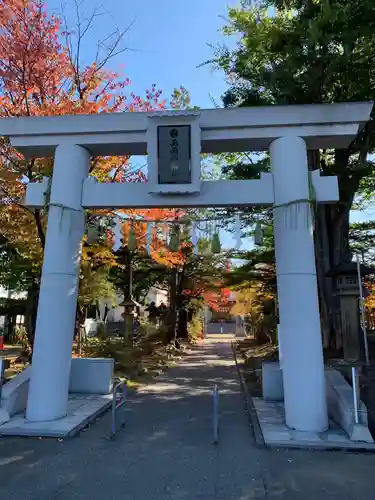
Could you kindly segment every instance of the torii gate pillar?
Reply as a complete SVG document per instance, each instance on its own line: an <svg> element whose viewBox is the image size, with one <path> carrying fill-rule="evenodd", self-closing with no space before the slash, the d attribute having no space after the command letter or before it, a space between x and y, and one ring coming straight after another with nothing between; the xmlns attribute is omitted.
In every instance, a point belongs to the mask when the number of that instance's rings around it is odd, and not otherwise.
<svg viewBox="0 0 375 500"><path fill-rule="evenodd" d="M278 300L283 353L283 377L286 423L291 429L319 432L326 430L328 426L323 357L313 231L312 210L311 203L296 200L310 200L309 176L305 141L299 137L284 137L276 140L270 145L270 152L274 183L275 207L273 211Z"/></svg>
<svg viewBox="0 0 375 500"><path fill-rule="evenodd" d="M49 207L48 222L37 317L36 330L26 416L29 421L50 421L65 417L67 413L72 347L75 324L81 255L81 244L85 223L85 212L81 205L82 190L83 182L89 174L90 154L85 148L71 144L56 147Z"/></svg>

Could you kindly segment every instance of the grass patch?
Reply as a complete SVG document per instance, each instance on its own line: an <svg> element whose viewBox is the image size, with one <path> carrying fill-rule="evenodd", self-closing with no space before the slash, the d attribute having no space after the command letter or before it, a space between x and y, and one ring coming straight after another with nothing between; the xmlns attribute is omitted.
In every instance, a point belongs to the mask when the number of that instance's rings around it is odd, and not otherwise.
<svg viewBox="0 0 375 500"><path fill-rule="evenodd" d="M165 344L165 338L166 332L163 327L158 328L153 325L149 325L148 328L143 327L139 333L133 346L127 345L124 339L119 337L105 338L88 338L82 344L82 356L87 357L96 357L113 358L115 362L115 376L119 378L126 377L129 379L128 386L136 387L147 382L154 377L159 375L175 364L179 357L181 351L171 344Z"/></svg>
<svg viewBox="0 0 375 500"><path fill-rule="evenodd" d="M273 344L258 344L255 339L248 338L237 342L235 346L238 356L242 361L240 368L242 370L244 378L250 393L254 397L262 397L261 373L262 363L265 361L278 361L278 346Z"/></svg>
<svg viewBox="0 0 375 500"><path fill-rule="evenodd" d="M245 340L238 341L236 345L236 349L244 361L247 366L255 368L261 368L262 362L267 361L274 361L278 360L278 346L273 344L263 344L259 345L255 340L251 339L243 339Z"/></svg>

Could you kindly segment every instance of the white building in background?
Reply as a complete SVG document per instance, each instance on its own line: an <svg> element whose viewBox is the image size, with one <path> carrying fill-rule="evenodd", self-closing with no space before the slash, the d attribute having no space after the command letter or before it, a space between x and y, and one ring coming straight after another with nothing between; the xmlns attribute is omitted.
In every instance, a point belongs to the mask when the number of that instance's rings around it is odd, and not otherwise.
<svg viewBox="0 0 375 500"><path fill-rule="evenodd" d="M166 290L162 290L152 286L147 296L145 302L147 305L154 301L157 307L163 302L168 305L168 293ZM0 286L0 298L15 299L26 299L28 293L24 292L14 292L5 288L5 287ZM108 314L107 319L108 322L119 322L123 321L122 315L123 311L123 307L118 305L111 308ZM96 330L97 318L88 318L85 324L87 334ZM99 298L99 305L101 312L101 317L104 313L104 309L107 301L103 298ZM24 324L24 316L17 315L16 324ZM0 327L4 326L5 322L5 317L0 315ZM117 296L117 304L122 303L122 297L119 293Z"/></svg>
<svg viewBox="0 0 375 500"><path fill-rule="evenodd" d="M155 287L152 287L148 293L145 301L146 307L153 301L158 308L163 301L167 306L168 302L168 293L166 290L162 290ZM123 321L122 314L124 310L122 306L116 306L111 308L108 314L107 319L108 322L119 322ZM121 295L118 293L117 299L117 303L120 304L123 300ZM105 307L105 300L102 300L100 306Z"/></svg>
<svg viewBox="0 0 375 500"><path fill-rule="evenodd" d="M168 292L155 287L152 287L149 291L145 301L146 306L154 302L158 308L162 302L168 306ZM116 323L124 321L122 315L124 311L123 306L118 305L111 308L108 313L106 320L107 322ZM98 318L91 317L86 319L85 324L86 334L92 335L96 333ZM104 315L104 310L107 302L106 299L99 299L100 316L103 317ZM123 299L121 294L117 294L117 304L121 303Z"/></svg>
<svg viewBox="0 0 375 500"><path fill-rule="evenodd" d="M155 287L152 287L149 292L146 299L146 303L149 304L153 301L158 308L162 302L167 305L169 301L168 296L168 292Z"/></svg>
<svg viewBox="0 0 375 500"><path fill-rule="evenodd" d="M6 288L2 286L0 286L0 298L5 298L22 299L26 299L27 295L27 292L15 292Z"/></svg>
<svg viewBox="0 0 375 500"><path fill-rule="evenodd" d="M0 300L1 298L12 299L26 299L27 295L27 292L14 292L2 286L0 286ZM22 315L17 315L16 318L16 322L15 320L16 325L24 324L24 316ZM0 328L4 327L6 322L5 316L0 316Z"/></svg>

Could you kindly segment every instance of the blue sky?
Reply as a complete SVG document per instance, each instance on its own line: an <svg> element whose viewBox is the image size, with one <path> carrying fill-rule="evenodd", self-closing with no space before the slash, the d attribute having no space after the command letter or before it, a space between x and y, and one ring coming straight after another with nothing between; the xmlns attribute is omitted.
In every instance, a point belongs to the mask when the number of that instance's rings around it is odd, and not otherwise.
<svg viewBox="0 0 375 500"><path fill-rule="evenodd" d="M224 38L220 32L228 7L237 5L239 0L192 0L188 2L180 0L104 0L100 2L85 0L80 7L82 20L87 18L96 7L101 15L95 19L92 28L87 34L82 45L82 61L91 62L95 56L97 40L105 38L116 29L124 30L129 27L123 46L129 49L115 58L111 64L116 71L123 64L125 72L132 82L130 89L139 95L144 95L145 90L154 83L163 91L165 98L169 97L174 88L183 85L189 90L193 104L205 108L213 107L211 96L220 104L220 98L227 86L223 74L212 70L211 66L197 67L202 63L213 57L213 46L224 42L230 45L235 42ZM74 28L76 22L75 5L74 0L65 0L64 12L70 27ZM61 14L61 0L47 0L48 9ZM373 208L364 214L353 212L353 221L375 216ZM231 236L223 235L224 246L231 246ZM245 243L247 248L250 243L248 239Z"/></svg>
<svg viewBox="0 0 375 500"><path fill-rule="evenodd" d="M213 70L210 65L197 67L214 56L212 47L224 41L220 32L228 7L237 5L239 0L191 0L187 2L179 0L107 0L100 3L87 0L81 4L80 10L82 19L87 19L96 7L101 15L95 19L92 28L85 37L81 53L82 62L91 62L95 57L97 40L105 38L116 29L124 30L129 27L122 46L129 49L111 61L111 67L116 71L122 64L127 77L133 82L128 90L142 96L153 83L162 91L167 100L175 87L182 85L190 92L192 104L204 108L213 108L212 97L220 104L220 97L227 87L223 73ZM69 26L74 29L76 22L75 4L73 0L66 0L63 11ZM47 0L48 9L61 15L62 10L60 0ZM223 231L221 238L224 246L233 246L232 237ZM249 248L250 241L244 239L244 244Z"/></svg>
<svg viewBox="0 0 375 500"><path fill-rule="evenodd" d="M225 22L220 17L226 15L228 6L238 5L238 0L192 0L188 2L180 0L104 0L100 2L86 0L81 7L82 16L90 14L96 7L104 14L94 20L93 29L86 35L81 56L87 61L95 55L96 41L103 38L118 28L122 30L129 29L124 39L123 47L128 47L128 51L120 55L111 62L115 70L123 63L127 75L132 81L131 89L140 95L154 83L162 90L167 98L174 88L183 85L190 91L193 104L203 107L213 107L209 94L220 100L220 96L226 87L223 74L213 71L209 66L197 69L198 65L210 59L214 53L208 44L215 45L224 40L219 30ZM75 27L75 9L73 0L65 0L65 12L70 26ZM48 9L61 13L61 0L47 0Z"/></svg>

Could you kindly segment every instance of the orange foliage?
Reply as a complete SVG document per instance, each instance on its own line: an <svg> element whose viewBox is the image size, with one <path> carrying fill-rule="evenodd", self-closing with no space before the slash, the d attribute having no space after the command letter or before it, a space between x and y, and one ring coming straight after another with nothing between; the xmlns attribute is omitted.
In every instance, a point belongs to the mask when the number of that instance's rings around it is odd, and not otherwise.
<svg viewBox="0 0 375 500"><path fill-rule="evenodd" d="M124 111L147 111L163 108L166 102L157 102L161 92L152 87L151 91L146 91L146 100L131 94L132 100L128 103L127 98L122 90L130 84L129 78L120 78L120 74L108 70L97 60L81 68L67 43L63 45L61 41L61 21L57 16L49 15L40 0L0 0L0 78L2 82L2 94L0 100L0 112L2 116L90 114Z"/></svg>
<svg viewBox="0 0 375 500"><path fill-rule="evenodd" d="M366 285L370 293L368 297L366 298L365 302L366 308L374 313L375 313L375 283L367 283Z"/></svg>
<svg viewBox="0 0 375 500"><path fill-rule="evenodd" d="M203 296L206 303L212 310L217 311L223 307L229 307L232 303L229 298L230 294L230 289L223 288L217 291L207 290L203 292Z"/></svg>
<svg viewBox="0 0 375 500"><path fill-rule="evenodd" d="M182 266L186 259L186 249L192 245L182 242L178 251L171 251L168 247L165 235L166 235L167 223L163 224L163 221L177 220L185 214L181 210L167 209L161 209L157 208L155 209L127 211L127 215L134 218L133 222L125 221L122 227L123 239L125 243L128 239L131 226L133 226L136 234L137 247L145 251L147 243L147 221L158 221L152 230L152 242L150 246L150 255L155 261L168 267L175 267ZM136 217L145 220L136 221Z"/></svg>
<svg viewBox="0 0 375 500"><path fill-rule="evenodd" d="M79 59L72 51L73 40L68 33L61 33L61 21L57 16L49 15L40 0L0 0L0 117L7 117L102 113L132 111L147 111L164 108L166 102L158 100L161 93L153 85L144 98L131 94L128 98L123 90L131 83L128 78L106 69L105 61L96 60L81 67ZM18 247L33 259L41 261L46 218L41 211L25 209L22 204L27 181L38 181L44 176L50 176L53 168L52 159L26 160L9 146L3 138L0 142L0 235L11 244ZM141 172L131 173L127 157L93 158L91 173L103 182L123 182L145 179ZM66 42L61 42L65 34Z"/></svg>

